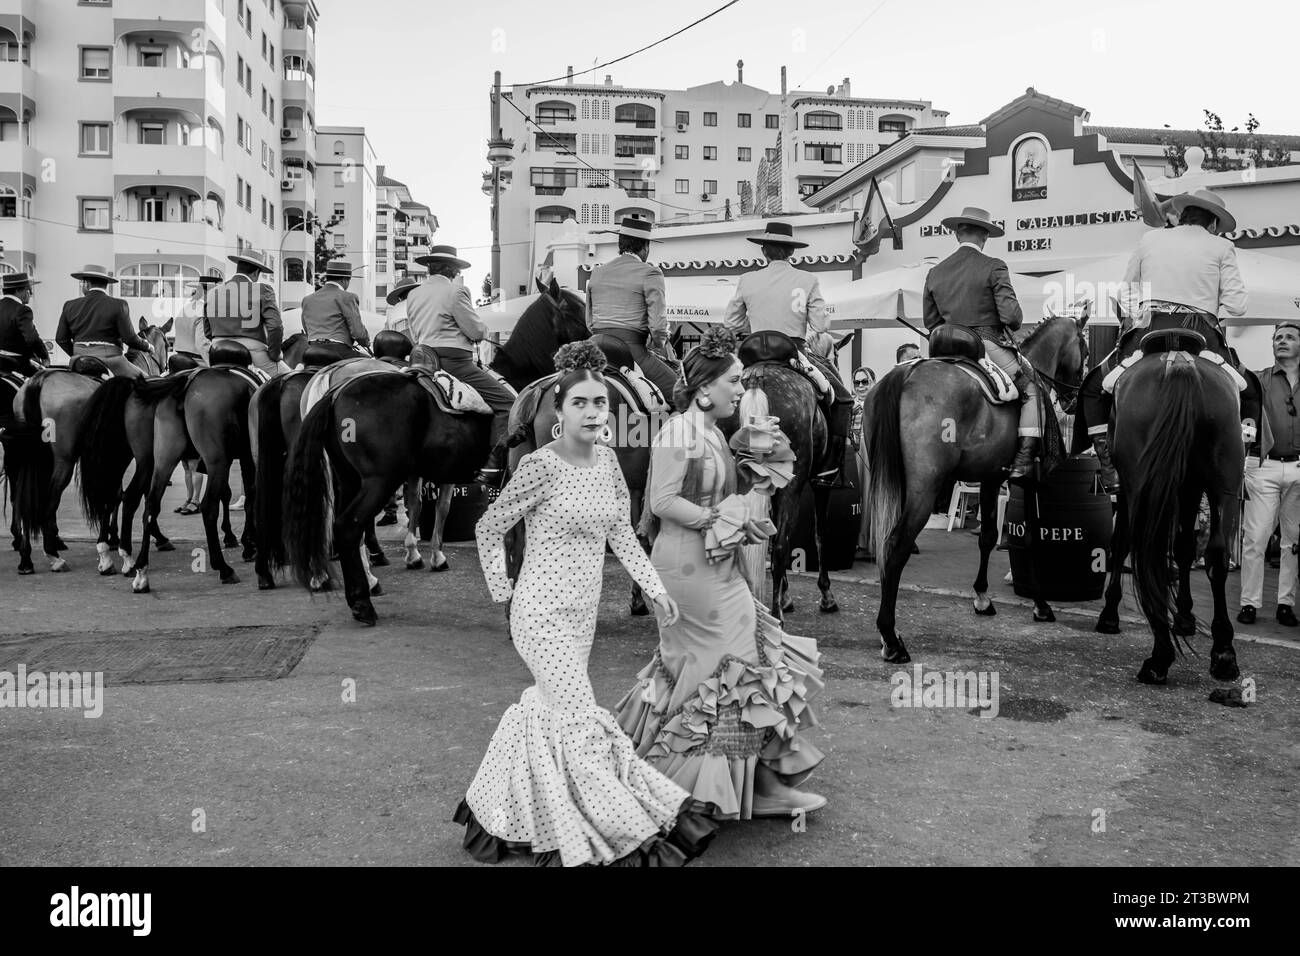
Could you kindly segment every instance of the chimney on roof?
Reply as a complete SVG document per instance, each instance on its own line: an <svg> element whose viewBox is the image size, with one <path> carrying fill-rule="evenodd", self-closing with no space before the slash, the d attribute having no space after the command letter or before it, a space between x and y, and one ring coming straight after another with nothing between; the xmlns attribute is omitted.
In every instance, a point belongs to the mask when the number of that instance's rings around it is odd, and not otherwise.
<svg viewBox="0 0 1300 956"><path fill-rule="evenodd" d="M567 66L567 84L572 86L573 82L573 66Z"/></svg>
<svg viewBox="0 0 1300 956"><path fill-rule="evenodd" d="M780 87L782 99L784 100L787 94L787 71L784 65L781 68L781 80Z"/></svg>
<svg viewBox="0 0 1300 956"><path fill-rule="evenodd" d="M743 65L744 67L743 59L738 59L737 64L737 83L743 83Z"/></svg>
<svg viewBox="0 0 1300 956"><path fill-rule="evenodd" d="M843 96L847 98L851 97L851 86L849 77L845 77L842 86Z"/></svg>
<svg viewBox="0 0 1300 956"><path fill-rule="evenodd" d="M610 88L613 85L612 80L612 75L607 74L605 78L605 85Z"/></svg>

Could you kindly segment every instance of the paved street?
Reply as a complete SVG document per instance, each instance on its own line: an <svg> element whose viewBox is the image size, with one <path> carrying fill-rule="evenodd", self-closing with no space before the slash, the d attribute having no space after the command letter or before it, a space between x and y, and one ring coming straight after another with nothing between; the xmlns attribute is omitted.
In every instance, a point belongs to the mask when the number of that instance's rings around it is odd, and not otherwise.
<svg viewBox="0 0 1300 956"><path fill-rule="evenodd" d="M73 572L18 578L8 557L0 571L0 647L25 635L95 633L108 643L155 632L276 624L288 635L318 634L290 676L277 680L109 685L99 720L68 710L0 710L0 864L472 864L451 817L501 714L531 681L507 640L501 608L490 603L473 547L452 546L449 574L405 571L395 528L382 529L394 566L377 570L387 593L376 601L381 625L368 630L353 623L341 599L288 588L259 593L250 566L236 564L244 583L228 586L190 570L190 551L199 537L198 519L173 516L181 482L170 491L162 524L179 549L154 558L151 595L131 595L128 578L98 576L84 526L66 503L61 518ZM1011 597L1004 552L993 561L999 616L978 619L963 596L975 569L976 541L969 533L930 531L907 574L899 630L924 670L997 672L1000 715L986 720L964 708L891 707L891 667L877 656L875 566L861 565L834 585L842 613L819 616L813 579L797 578L788 631L818 637L827 679L814 738L828 758L809 785L831 801L798 833L788 820L728 824L700 865L951 864L1300 864L1300 645L1266 616L1237 646L1243 677L1253 680L1258 701L1242 710L1209 702L1208 639L1196 639L1201 656L1176 662L1167 688L1142 687L1132 678L1151 645L1143 627L1129 623L1118 637L1093 633L1096 605L1057 606L1058 624L1033 625L1025 601ZM613 707L656 647L655 623L626 613L627 577L609 559L591 676L600 702ZM348 680L355 681L355 702L343 702Z"/></svg>

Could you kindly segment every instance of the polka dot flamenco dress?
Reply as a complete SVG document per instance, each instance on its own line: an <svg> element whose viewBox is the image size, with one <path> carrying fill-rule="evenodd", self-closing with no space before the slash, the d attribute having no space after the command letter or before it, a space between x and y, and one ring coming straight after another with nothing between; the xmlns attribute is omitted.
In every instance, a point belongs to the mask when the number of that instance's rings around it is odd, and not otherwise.
<svg viewBox="0 0 1300 956"><path fill-rule="evenodd" d="M610 712L597 705L587 671L601 591L606 541L650 599L666 592L630 526L630 498L613 450L598 445L595 466L571 465L548 447L530 454L476 526L480 559L494 601L512 597L506 570L503 536L523 516L526 526L526 551L513 596L510 627L514 644L536 681L503 715L484 759L454 818L466 826L465 847L480 862L499 862L510 852L531 852L537 865L682 865L701 852L717 828L691 794L640 759Z"/></svg>

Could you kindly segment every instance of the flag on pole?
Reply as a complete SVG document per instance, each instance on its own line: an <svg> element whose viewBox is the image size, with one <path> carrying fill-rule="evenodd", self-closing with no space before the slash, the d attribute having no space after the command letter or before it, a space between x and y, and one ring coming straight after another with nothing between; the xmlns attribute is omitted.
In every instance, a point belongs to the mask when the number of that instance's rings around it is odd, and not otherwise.
<svg viewBox="0 0 1300 956"><path fill-rule="evenodd" d="M1139 213L1146 224L1153 227L1165 227L1168 223L1168 203L1160 203L1143 174L1140 165L1135 162L1133 168L1133 193L1135 208Z"/></svg>
<svg viewBox="0 0 1300 956"><path fill-rule="evenodd" d="M877 180L873 176L863 210L855 226L853 240L860 257L864 259L878 252L882 238L886 235L893 237L895 249L902 249L901 236L897 231L881 194Z"/></svg>

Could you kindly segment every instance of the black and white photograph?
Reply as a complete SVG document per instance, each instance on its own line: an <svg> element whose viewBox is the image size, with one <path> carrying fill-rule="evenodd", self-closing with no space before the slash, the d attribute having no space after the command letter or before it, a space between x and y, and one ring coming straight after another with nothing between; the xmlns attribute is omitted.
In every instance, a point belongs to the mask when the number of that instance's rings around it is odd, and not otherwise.
<svg viewBox="0 0 1300 956"><path fill-rule="evenodd" d="M176 888L239 889L294 910L316 886L365 893L373 868L633 867L896 868L900 918L942 918L942 899L1057 908L1082 932L1244 944L1268 892L1234 869L1300 866L1300 136L1294 10L1273 1L688 0L572 6L517 0L0 0L0 873L29 886L5 922L137 939L186 925ZM268 869L310 868L300 885Z"/></svg>

